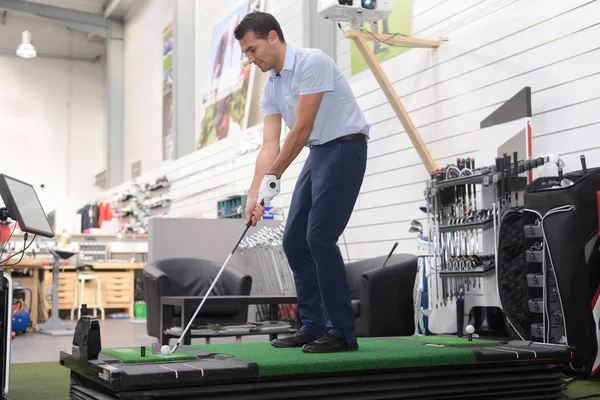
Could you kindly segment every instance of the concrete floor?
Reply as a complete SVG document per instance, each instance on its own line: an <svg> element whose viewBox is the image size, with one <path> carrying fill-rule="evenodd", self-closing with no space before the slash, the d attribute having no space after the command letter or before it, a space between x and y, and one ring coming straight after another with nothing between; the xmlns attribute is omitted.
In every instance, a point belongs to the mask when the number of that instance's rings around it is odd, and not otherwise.
<svg viewBox="0 0 600 400"><path fill-rule="evenodd" d="M45 334L30 332L18 336L12 341L11 356L11 363L47 362L58 361L60 350L70 350L72 343L72 336L53 337ZM146 335L146 322L135 322L128 320L107 320L100 321L102 348L110 348L140 346L150 347L157 339ZM269 335L245 336L242 341L269 341ZM210 343L235 343L235 337L227 338L212 338ZM204 339L193 339L191 344L205 344ZM177 342L173 338L169 344L173 345Z"/></svg>

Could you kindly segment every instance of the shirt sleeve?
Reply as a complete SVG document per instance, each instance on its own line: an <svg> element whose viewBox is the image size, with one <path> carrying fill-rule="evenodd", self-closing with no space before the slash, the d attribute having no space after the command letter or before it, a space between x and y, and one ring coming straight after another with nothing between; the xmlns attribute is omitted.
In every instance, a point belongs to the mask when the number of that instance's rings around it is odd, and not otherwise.
<svg viewBox="0 0 600 400"><path fill-rule="evenodd" d="M326 54L316 51L307 56L300 70L299 89L299 94L304 95L330 91L334 91L335 66L334 62Z"/></svg>
<svg viewBox="0 0 600 400"><path fill-rule="evenodd" d="M260 103L262 113L263 117L274 114L280 114L279 109L273 100L270 93L271 89L272 89L270 85L266 84L263 90Z"/></svg>

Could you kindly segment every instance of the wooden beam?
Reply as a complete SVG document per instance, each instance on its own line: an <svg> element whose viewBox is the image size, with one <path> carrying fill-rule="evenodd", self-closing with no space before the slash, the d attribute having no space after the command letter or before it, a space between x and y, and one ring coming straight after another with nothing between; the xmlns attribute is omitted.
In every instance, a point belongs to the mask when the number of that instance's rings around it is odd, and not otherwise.
<svg viewBox="0 0 600 400"><path fill-rule="evenodd" d="M425 145L411 119L396 93L393 87L388 79L370 47L362 37L358 36L353 38L363 58L364 58L392 107L408 135L414 147L418 153L422 161L429 173L438 170L436 164Z"/></svg>
<svg viewBox="0 0 600 400"><path fill-rule="evenodd" d="M366 32L350 30L345 33L345 37L351 39L361 38L370 41L378 41L388 45L401 46L420 48L437 48L444 42L437 40L422 39L405 36L394 34L386 34Z"/></svg>

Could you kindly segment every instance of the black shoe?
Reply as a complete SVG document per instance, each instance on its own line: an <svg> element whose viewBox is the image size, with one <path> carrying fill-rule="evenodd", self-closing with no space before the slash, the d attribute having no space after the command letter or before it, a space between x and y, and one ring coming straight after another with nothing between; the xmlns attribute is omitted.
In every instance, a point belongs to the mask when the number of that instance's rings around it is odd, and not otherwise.
<svg viewBox="0 0 600 400"><path fill-rule="evenodd" d="M306 344L311 342L309 335L302 331L298 330L294 335L288 337L277 339L271 341L272 346L280 348L288 348L301 347Z"/></svg>
<svg viewBox="0 0 600 400"><path fill-rule="evenodd" d="M356 341L349 344L344 337L338 337L328 333L327 333L316 340L307 344L302 347L302 351L306 353L329 353L347 351L351 351L358 350L359 347Z"/></svg>

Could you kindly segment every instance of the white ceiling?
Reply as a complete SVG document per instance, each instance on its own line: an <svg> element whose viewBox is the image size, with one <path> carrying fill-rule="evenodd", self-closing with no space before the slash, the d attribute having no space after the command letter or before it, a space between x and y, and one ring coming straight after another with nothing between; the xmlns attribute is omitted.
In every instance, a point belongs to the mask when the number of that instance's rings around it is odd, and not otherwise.
<svg viewBox="0 0 600 400"><path fill-rule="evenodd" d="M80 11L99 14L104 12L104 3L110 3L110 1L102 0L36 0L34 1L25 1L31 3L35 3L58 7L70 9Z"/></svg>
<svg viewBox="0 0 600 400"><path fill-rule="evenodd" d="M26 3L35 3L85 12L97 14L105 14L106 17L117 18L124 18L125 14L137 3L144 0L36 0L32 1L26 0L22 0ZM107 15L107 11L111 15Z"/></svg>
<svg viewBox="0 0 600 400"><path fill-rule="evenodd" d="M45 18L33 13L35 9L34 3L71 10L101 15L105 18L124 19L126 14L137 4L147 0L37 0L33 1L21 0L26 6L19 11L11 9L3 9L0 2L0 35L8 36L15 24L34 23L29 30L33 33L47 24L65 25L58 20L51 18ZM84 27L82 39L93 44L90 46L78 45L73 56L83 57L96 56L98 51L98 44L104 45L104 35L99 36L89 33ZM34 39L39 47L39 52L51 53L61 57L67 56L60 51L51 46L44 46L42 38L38 36ZM0 40L0 50L10 49L15 46L14 42L20 40L20 36L14 33L15 39L11 37L12 42L7 44ZM34 5L33 10L29 11L26 9L27 5ZM75 16L75 24L78 18Z"/></svg>

